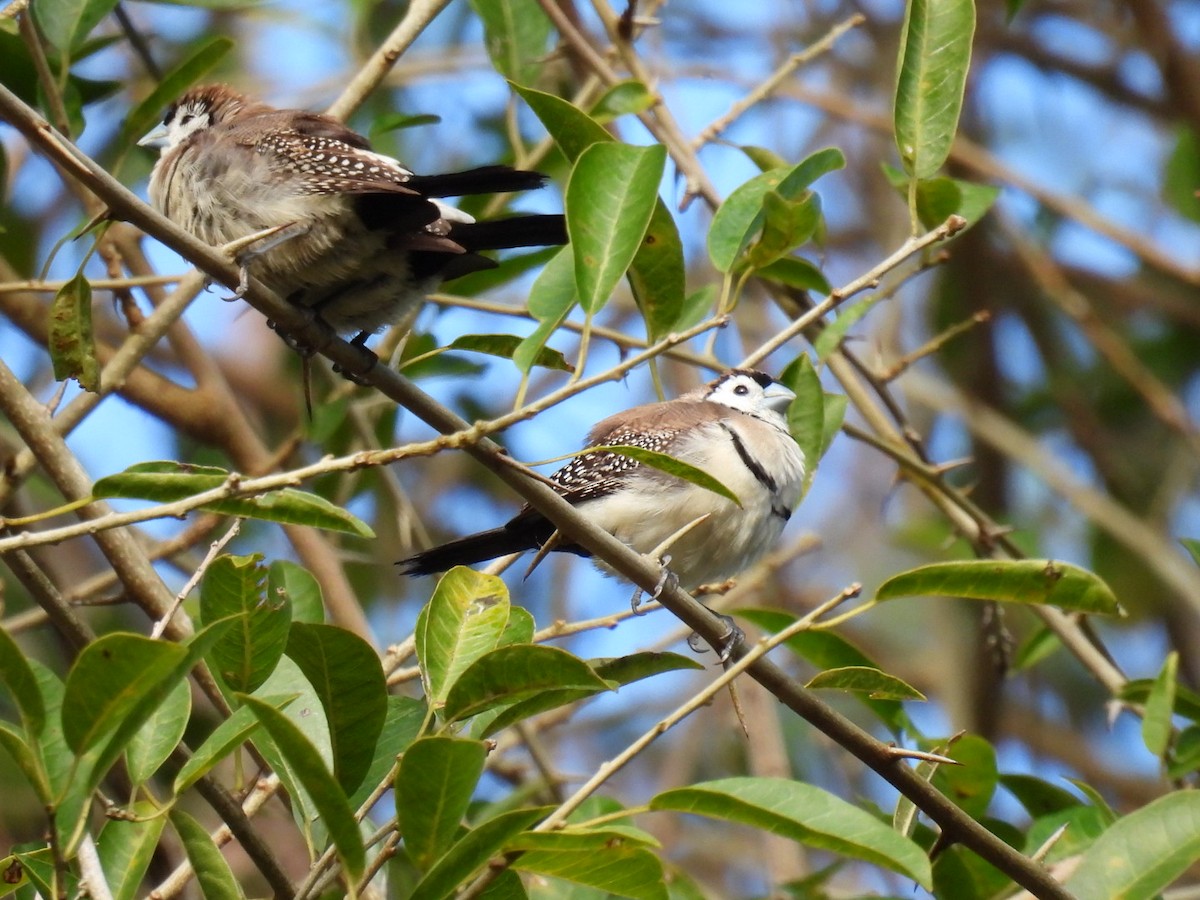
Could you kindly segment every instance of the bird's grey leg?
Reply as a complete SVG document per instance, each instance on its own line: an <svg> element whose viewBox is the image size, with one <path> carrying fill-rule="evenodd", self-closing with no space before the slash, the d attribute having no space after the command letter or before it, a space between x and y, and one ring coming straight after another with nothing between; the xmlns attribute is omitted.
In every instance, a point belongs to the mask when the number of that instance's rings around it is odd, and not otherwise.
<svg viewBox="0 0 1200 900"><path fill-rule="evenodd" d="M717 654L718 661L723 664L729 660L735 647L744 640L745 633L730 616L718 613L710 609L726 626L728 630L724 635L711 644L712 648ZM690 649L697 653L705 652L704 640L694 631L687 640Z"/></svg>
<svg viewBox="0 0 1200 900"><path fill-rule="evenodd" d="M239 281L233 296L225 299L232 301L244 297L249 288L249 263L279 246L287 241L305 234L310 230L310 225L302 222L294 222L264 230L229 243L224 248L239 266Z"/></svg>

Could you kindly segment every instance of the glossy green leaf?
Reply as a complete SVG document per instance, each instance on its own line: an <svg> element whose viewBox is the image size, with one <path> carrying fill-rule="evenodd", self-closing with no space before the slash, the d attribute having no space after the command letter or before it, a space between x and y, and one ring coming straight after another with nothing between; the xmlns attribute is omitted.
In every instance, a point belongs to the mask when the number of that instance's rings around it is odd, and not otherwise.
<svg viewBox="0 0 1200 900"><path fill-rule="evenodd" d="M200 619L206 623L236 615L236 624L214 645L209 661L223 680L232 690L246 692L255 690L269 677L283 653L291 623L291 609L285 598L269 597L267 590L267 568L261 564L261 554L239 557L223 555L214 560L204 574L200 595Z"/></svg>
<svg viewBox="0 0 1200 900"><path fill-rule="evenodd" d="M1151 900L1178 878L1200 858L1200 791L1178 791L1166 795L1121 818L1096 839L1064 886L1079 900Z"/></svg>
<svg viewBox="0 0 1200 900"><path fill-rule="evenodd" d="M906 171L910 176L923 179L933 176L948 156L957 128L970 59L975 22L974 0L908 0L901 40L894 117L896 143Z"/></svg>
<svg viewBox="0 0 1200 900"><path fill-rule="evenodd" d="M156 849L166 818L157 814L159 810L150 802L140 801L130 811L140 818L136 820L111 819L105 822L96 840L96 846L102 869L114 900L134 900Z"/></svg>
<svg viewBox="0 0 1200 900"><path fill-rule="evenodd" d="M149 95L136 105L123 120L118 145L124 147L134 143L150 130L161 120L165 109L215 67L234 47L234 42L228 37L216 37L201 45L198 49L163 76Z"/></svg>
<svg viewBox="0 0 1200 900"><path fill-rule="evenodd" d="M462 673L481 657L498 646L509 617L509 598L507 588L498 577L479 573L466 567L455 567L440 579L431 599L419 615L415 635L416 649L429 702L440 705Z"/></svg>
<svg viewBox="0 0 1200 900"><path fill-rule="evenodd" d="M168 758L183 739L191 713L191 690L187 681L180 681L166 696L163 701L134 735L125 752L129 776L135 786L145 784Z"/></svg>
<svg viewBox="0 0 1200 900"><path fill-rule="evenodd" d="M1015 603L1051 605L1068 611L1112 615L1122 614L1116 599L1106 584L1093 573L1070 564L1052 560L972 560L938 563L920 567L889 578L877 589L876 600L881 601L919 595L942 596Z"/></svg>
<svg viewBox="0 0 1200 900"><path fill-rule="evenodd" d="M1051 837L1057 838L1043 858L1043 863L1052 866L1058 862L1082 855L1106 829L1109 823L1105 821L1102 812L1095 807L1080 804L1042 815L1030 824L1026 833L1024 846L1028 855L1044 846ZM1067 830L1060 832L1059 828L1065 825Z"/></svg>
<svg viewBox="0 0 1200 900"><path fill-rule="evenodd" d="M102 636L84 649L69 673L62 700L62 717L68 745L73 733L78 745L90 748L77 755L60 811L70 807L70 815L56 816L55 823L64 855L73 855L82 836L91 795L143 725L233 623L228 619L206 625L184 645L169 644L169 653L148 646L167 643L120 632ZM129 666L125 653L136 662L146 662L146 667ZM86 720L79 725L69 724L77 716ZM114 696L97 697L110 689Z"/></svg>
<svg viewBox="0 0 1200 900"><path fill-rule="evenodd" d="M990 209L999 195L999 188L944 176L939 176L918 181L916 188L916 197L918 220L927 228L931 229L944 223L952 214L961 216L969 226L978 222ZM909 177L901 170L885 164L883 168L884 174L903 200L907 202L910 183Z"/></svg>
<svg viewBox="0 0 1200 900"><path fill-rule="evenodd" d="M387 709L383 726L375 746L374 756L363 782L351 798L351 806L358 809L368 799L368 795L379 785L388 779L393 767L397 764L397 759L420 735L426 721L427 711L426 703L417 698L389 695L387 699Z"/></svg>
<svg viewBox="0 0 1200 900"><path fill-rule="evenodd" d="M773 169L753 178L733 191L715 213L707 238L709 253L715 267L722 272L731 272L744 249L763 226L765 218L763 208L765 194L773 191L786 201L798 198L817 177L844 166L845 160L840 151L831 148L819 151L797 165Z"/></svg>
<svg viewBox="0 0 1200 900"><path fill-rule="evenodd" d="M902 680L873 667L863 666L851 666L825 670L808 681L806 687L810 689L835 689L863 693L874 699L905 700L926 701L926 696Z"/></svg>
<svg viewBox="0 0 1200 900"><path fill-rule="evenodd" d="M591 447L571 455L578 456L589 455L593 453L611 453L626 457L694 484L729 500L740 507L741 503L738 497L730 489L717 479L701 469L674 457L638 446L617 444Z"/></svg>
<svg viewBox="0 0 1200 900"><path fill-rule="evenodd" d="M597 675L586 662L561 649L538 645L515 645L499 648L481 657L460 676L447 695L443 714L448 722L462 720L494 707L523 700L543 691L577 689L602 691L609 689L609 684Z"/></svg>
<svg viewBox="0 0 1200 900"><path fill-rule="evenodd" d="M532 642L535 631L535 622L531 612L519 606L510 606L509 619L501 636L498 646L527 643Z"/></svg>
<svg viewBox="0 0 1200 900"><path fill-rule="evenodd" d="M807 493L816 470L824 444L824 393L819 376L808 355L802 353L781 373L780 382L796 394L787 411L788 429L803 455L805 469L802 484L802 496Z"/></svg>
<svg viewBox="0 0 1200 900"><path fill-rule="evenodd" d="M941 765L935 772L932 781L935 787L975 818L983 818L998 786L998 773L995 748L985 739L977 735L966 734L952 741L935 742L931 740L921 741L922 748L946 756L959 762L958 766Z"/></svg>
<svg viewBox="0 0 1200 900"><path fill-rule="evenodd" d="M100 368L95 352L92 318L92 292L90 284L80 273L65 283L57 292L51 306L48 345L55 378L61 381L73 377L86 391L97 392L100 384Z"/></svg>
<svg viewBox="0 0 1200 900"><path fill-rule="evenodd" d="M1181 730L1173 746L1166 772L1168 779L1175 780L1181 779L1200 769L1200 726L1192 725Z"/></svg>
<svg viewBox="0 0 1200 900"><path fill-rule="evenodd" d="M613 137L604 127L567 101L554 95L513 84L513 89L521 96L534 112L569 162L574 163L587 148L596 143L614 141Z"/></svg>
<svg viewBox="0 0 1200 900"><path fill-rule="evenodd" d="M61 51L70 51L78 46L117 4L118 0L36 0L32 4L33 15L42 34L53 47Z"/></svg>
<svg viewBox="0 0 1200 900"><path fill-rule="evenodd" d="M762 209L763 221L761 233L747 248L746 259L749 266L754 269L760 269L775 262L809 240L816 231L821 217L821 207L819 197L810 191L805 191L795 198L787 198L772 189L762 197Z"/></svg>
<svg viewBox="0 0 1200 900"><path fill-rule="evenodd" d="M283 489L252 497L230 497L202 505L200 509L225 515L248 517L283 523L304 525L371 538L375 533L361 520L318 495L292 488ZM103 478L96 482L93 489L94 496L102 498L133 498L165 503L186 499L226 485L232 475L223 469L207 466L182 465L171 461L140 463L121 473Z"/></svg>
<svg viewBox="0 0 1200 900"><path fill-rule="evenodd" d="M50 805L53 800L53 792L47 775L43 768L41 761L28 740L25 733L7 722L0 720L0 745L11 757L43 805Z"/></svg>
<svg viewBox="0 0 1200 900"><path fill-rule="evenodd" d="M421 870L426 871L450 846L466 814L486 760L487 748L483 742L442 736L420 738L404 752L394 784L398 824L409 855Z"/></svg>
<svg viewBox="0 0 1200 900"><path fill-rule="evenodd" d="M302 566L288 560L274 560L268 568L267 601L272 605L285 604L291 608L292 621L316 624L324 622L324 605L320 585L314 576Z"/></svg>
<svg viewBox="0 0 1200 900"><path fill-rule="evenodd" d="M1031 775L1016 773L999 775L999 783L1015 797L1032 817L1036 818L1081 805L1081 801L1076 795L1062 787Z"/></svg>
<svg viewBox="0 0 1200 900"><path fill-rule="evenodd" d="M517 350L523 344L523 339L514 335L492 334L470 334L456 337L447 348L471 351L506 359L513 359ZM541 347L533 357L531 365L560 371L573 372L574 368L565 358L561 352L550 348Z"/></svg>
<svg viewBox="0 0 1200 900"><path fill-rule="evenodd" d="M623 115L637 114L645 111L652 107L656 101L655 94L639 81L633 79L620 82L607 89L589 111L589 116L596 122L607 123Z"/></svg>
<svg viewBox="0 0 1200 900"><path fill-rule="evenodd" d="M678 327L685 301L685 267L682 243L675 220L664 204L659 199L655 204L645 233L629 270L628 277L633 294L646 323L649 341L658 341Z"/></svg>
<svg viewBox="0 0 1200 900"><path fill-rule="evenodd" d="M536 0L471 0L471 7L483 22L486 49L496 70L512 81L523 84L534 81L543 69L551 23Z"/></svg>
<svg viewBox="0 0 1200 900"><path fill-rule="evenodd" d="M344 791L350 795L358 788L370 767L387 712L387 690L386 681L378 655L366 641L349 631L332 625L294 623L287 639L287 654L299 667L316 691L325 710L329 727L335 774Z"/></svg>
<svg viewBox="0 0 1200 900"><path fill-rule="evenodd" d="M512 354L513 362L523 374L528 374L544 351L547 340L563 323L577 302L574 268L574 256L570 247L564 247L550 260L539 274L530 289L527 303L529 312L539 323L538 327L515 348Z"/></svg>
<svg viewBox="0 0 1200 900"><path fill-rule="evenodd" d="M1200 721L1200 694L1178 683L1174 691L1174 713L1185 717L1193 721ZM1146 704L1154 687L1155 681L1151 679L1131 679L1123 684L1116 692L1116 699L1136 704Z"/></svg>
<svg viewBox="0 0 1200 900"><path fill-rule="evenodd" d="M826 296L832 291L832 287L816 265L802 258L790 256L778 260L756 271L757 277L802 290L810 290Z"/></svg>
<svg viewBox="0 0 1200 900"><path fill-rule="evenodd" d="M409 900L443 900L452 896L459 885L468 883L483 866L500 851L513 836L521 832L549 813L553 807L520 809L498 815L484 822L458 839L449 849L428 871L409 896Z"/></svg>
<svg viewBox="0 0 1200 900"><path fill-rule="evenodd" d="M657 674L688 669L704 669L700 663L674 653L644 652L618 658L589 660L588 664L603 681L622 686ZM543 712L581 700L600 692L599 688L593 686L584 688L549 689L517 702L502 710L491 720L481 722L473 730L480 738L486 738L516 723Z"/></svg>
<svg viewBox="0 0 1200 900"><path fill-rule="evenodd" d="M344 793L322 760L320 754L293 722L268 703L243 693L238 699L249 706L284 756L296 777L305 788L329 833L338 855L351 878L357 880L363 873L365 866L365 853L362 837Z"/></svg>
<svg viewBox="0 0 1200 900"><path fill-rule="evenodd" d="M51 848L46 847L34 850L19 850L0 860L0 872L4 873L5 879L0 882L0 896L6 896L21 887L30 886L40 893L36 896L45 897L53 896L52 881L54 869L54 856Z"/></svg>
<svg viewBox="0 0 1200 900"><path fill-rule="evenodd" d="M609 846L626 843L637 844L659 848L663 845L649 833L635 827L610 823L599 827L567 826L550 831L521 833L508 844L509 849L520 850L572 851L579 850L601 850Z"/></svg>
<svg viewBox="0 0 1200 900"><path fill-rule="evenodd" d="M191 786L247 740L260 727L258 720L248 708L240 707L218 725L194 751L191 757L176 774L174 790L177 795ZM280 710L295 700L294 696L264 696L259 698Z"/></svg>
<svg viewBox="0 0 1200 900"><path fill-rule="evenodd" d="M0 684L8 691L16 705L26 733L36 739L42 732L46 717L44 705L35 673L17 643L5 629L0 628Z"/></svg>
<svg viewBox="0 0 1200 900"><path fill-rule="evenodd" d="M752 145L739 145L738 147L762 173L773 169L788 166L788 161L775 151L763 147Z"/></svg>
<svg viewBox="0 0 1200 900"><path fill-rule="evenodd" d="M780 778L735 777L702 783L662 793L651 800L651 809L692 813L746 824L821 849L869 862L901 873L927 888L932 886L929 860L918 845L881 822L869 813L813 786Z"/></svg>
<svg viewBox="0 0 1200 900"><path fill-rule="evenodd" d="M823 364L839 347L852 326L856 324L882 299L882 295L874 295L856 303L841 308L836 318L827 323L813 343L813 348L819 361Z"/></svg>
<svg viewBox="0 0 1200 900"><path fill-rule="evenodd" d="M613 895L641 900L667 900L668 894L664 883L662 865L655 854L643 848L618 845L599 850L592 849L572 850L531 850L518 856L512 866L519 870L564 879L571 882L595 888Z"/></svg>
<svg viewBox="0 0 1200 900"><path fill-rule="evenodd" d="M574 253L576 286L581 305L588 313L595 313L605 305L640 248L654 209L666 159L666 149L661 145L641 147L611 142L590 145L577 159L567 184L564 201L570 245Z"/></svg>
<svg viewBox="0 0 1200 900"><path fill-rule="evenodd" d="M183 845L189 861L195 873L201 893L206 898L227 898L231 900L246 897L240 884L220 850L213 842L208 832L197 820L175 806L170 813L170 820Z"/></svg>
<svg viewBox="0 0 1200 900"><path fill-rule="evenodd" d="M711 281L685 296L680 312L679 317L673 327L674 331L683 331L696 325L714 312L718 296L718 286Z"/></svg>
<svg viewBox="0 0 1200 900"><path fill-rule="evenodd" d="M823 407L824 416L822 434L822 442L819 458L823 459L833 441L840 431L848 404L848 395L826 392L824 396Z"/></svg>
<svg viewBox="0 0 1200 900"><path fill-rule="evenodd" d="M92 748L129 716L133 709L161 683L189 655L185 646L165 641L158 641L132 633L110 633L99 638L82 651L68 674L62 713L63 732L69 747L78 754Z"/></svg>
<svg viewBox="0 0 1200 900"><path fill-rule="evenodd" d="M1167 656L1162 668L1155 680L1145 705L1142 721L1142 736L1146 746L1152 754L1160 758L1165 756L1171 741L1173 726L1172 718L1174 713L1179 658L1177 651L1170 651Z"/></svg>

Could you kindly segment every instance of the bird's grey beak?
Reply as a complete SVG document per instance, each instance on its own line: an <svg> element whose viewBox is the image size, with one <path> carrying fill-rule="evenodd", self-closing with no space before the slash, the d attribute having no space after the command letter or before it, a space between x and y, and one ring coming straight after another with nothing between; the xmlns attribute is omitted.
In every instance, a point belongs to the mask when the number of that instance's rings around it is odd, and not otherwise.
<svg viewBox="0 0 1200 900"><path fill-rule="evenodd" d="M146 134L137 142L138 146L160 149L167 145L168 131L165 125L160 124Z"/></svg>
<svg viewBox="0 0 1200 900"><path fill-rule="evenodd" d="M763 396L769 409L785 415L791 402L796 396L793 391L781 384L775 383L766 389Z"/></svg>

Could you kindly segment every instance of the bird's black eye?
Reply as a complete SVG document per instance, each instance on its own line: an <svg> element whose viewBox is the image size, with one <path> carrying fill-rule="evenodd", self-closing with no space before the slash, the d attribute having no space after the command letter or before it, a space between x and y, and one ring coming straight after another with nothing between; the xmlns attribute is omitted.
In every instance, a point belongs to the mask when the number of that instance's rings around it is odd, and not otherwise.
<svg viewBox="0 0 1200 900"><path fill-rule="evenodd" d="M734 389L734 393L740 396L743 396L749 393L749 387L743 384L738 384Z"/></svg>
<svg viewBox="0 0 1200 900"><path fill-rule="evenodd" d="M181 117L180 122L181 125L186 125L196 117L192 114L186 114Z"/></svg>

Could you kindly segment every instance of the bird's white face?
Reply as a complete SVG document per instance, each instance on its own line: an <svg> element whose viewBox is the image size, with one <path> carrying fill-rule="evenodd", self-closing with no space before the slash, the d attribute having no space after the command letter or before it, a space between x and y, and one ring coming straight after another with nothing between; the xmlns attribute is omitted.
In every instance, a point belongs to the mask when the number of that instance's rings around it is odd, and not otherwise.
<svg viewBox="0 0 1200 900"><path fill-rule="evenodd" d="M705 399L760 418L775 419L785 416L788 405L795 396L792 391L761 373L750 373L743 371L733 371L713 383Z"/></svg>
<svg viewBox="0 0 1200 900"><path fill-rule="evenodd" d="M183 101L169 109L162 123L138 141L138 145L162 149L165 152L177 146L193 134L210 126L212 122L212 108L207 100L198 98Z"/></svg>

